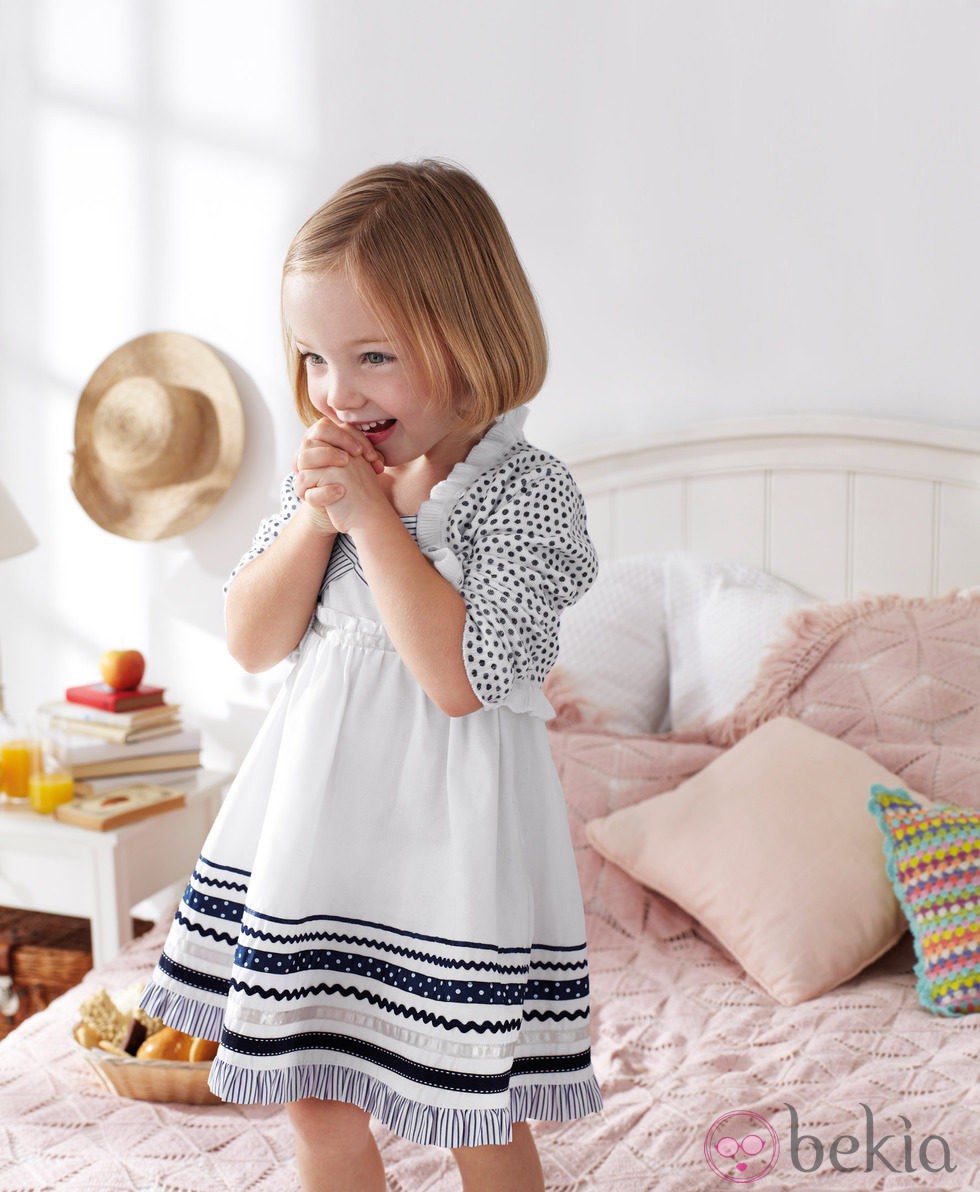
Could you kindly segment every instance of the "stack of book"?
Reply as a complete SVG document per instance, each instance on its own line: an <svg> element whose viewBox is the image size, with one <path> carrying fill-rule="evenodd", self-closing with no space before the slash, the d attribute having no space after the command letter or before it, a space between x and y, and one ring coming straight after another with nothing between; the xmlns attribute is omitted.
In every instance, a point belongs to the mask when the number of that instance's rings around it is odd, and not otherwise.
<svg viewBox="0 0 980 1192"><path fill-rule="evenodd" d="M201 735L199 729L186 727L181 720L179 705L166 703L164 688L145 686L119 692L102 683L67 688L64 700L47 703L41 710L48 719L50 747L59 762L71 770L76 780L102 777L178 770L200 766Z"/></svg>

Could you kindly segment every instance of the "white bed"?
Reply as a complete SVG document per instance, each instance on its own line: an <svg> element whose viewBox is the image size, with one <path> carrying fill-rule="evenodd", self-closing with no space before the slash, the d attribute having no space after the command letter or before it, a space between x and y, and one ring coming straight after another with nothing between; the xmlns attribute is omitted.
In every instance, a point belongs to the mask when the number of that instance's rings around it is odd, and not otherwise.
<svg viewBox="0 0 980 1192"><path fill-rule="evenodd" d="M706 1141L716 1119L736 1110L756 1113L775 1124L783 1155L759 1188L810 1189L816 1184L893 1192L917 1187L949 1192L980 1186L979 1018L937 1018L917 1003L908 938L838 988L794 1005L779 1004L679 908L599 856L586 841L585 822L669 790L728 752L733 740L707 734L618 736L582 715L573 694L551 737L565 785L587 910L592 978L594 1057L607 1105L602 1116L566 1125L536 1125L549 1191L707 1192L727 1185L707 1160ZM980 584L980 433L860 419L809 417L732 423L696 428L569 461L584 492L600 557L607 562L677 551L774 575L835 606L863 592L935 597ZM57 1188L294 1189L287 1124L278 1110L162 1105L120 1100L101 1087L69 1038L76 1004L95 987L117 988L149 973L166 924L0 1043L0 1190ZM379 1131L392 1192L448 1192L459 1188L454 1166L446 1152L422 1151ZM808 1174L793 1165L786 1117L791 1103L799 1115L799 1130L825 1143L824 1163ZM956 1171L937 1174L921 1169L918 1147L928 1134L946 1139ZM829 1164L831 1142L845 1136L860 1139L862 1173L844 1175ZM862 1170L866 1111L872 1113L877 1137L894 1136L880 1151L893 1162ZM961 773L972 776L972 746L957 752ZM907 1134L916 1170L905 1170L902 1140ZM980 673L980 637L965 662ZM965 598L956 611L980 609ZM974 771L980 807L980 761Z"/></svg>

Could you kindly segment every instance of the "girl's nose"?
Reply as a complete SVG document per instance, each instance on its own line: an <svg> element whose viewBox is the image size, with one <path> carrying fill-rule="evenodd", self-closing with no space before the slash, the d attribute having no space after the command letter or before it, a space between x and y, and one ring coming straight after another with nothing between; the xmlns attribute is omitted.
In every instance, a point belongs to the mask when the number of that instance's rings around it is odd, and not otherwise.
<svg viewBox="0 0 980 1192"><path fill-rule="evenodd" d="M364 399L353 385L341 381L335 386L331 395L331 405L338 410L350 410L357 409L364 405Z"/></svg>
<svg viewBox="0 0 980 1192"><path fill-rule="evenodd" d="M364 398L360 395L355 386L341 376L334 374L327 385L325 396L330 408L335 411L356 410L365 404Z"/></svg>

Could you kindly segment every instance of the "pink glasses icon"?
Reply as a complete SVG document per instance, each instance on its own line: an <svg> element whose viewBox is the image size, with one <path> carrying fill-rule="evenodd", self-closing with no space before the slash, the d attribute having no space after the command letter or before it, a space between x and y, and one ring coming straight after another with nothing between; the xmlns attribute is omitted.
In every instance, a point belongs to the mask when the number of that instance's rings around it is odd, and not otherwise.
<svg viewBox="0 0 980 1192"><path fill-rule="evenodd" d="M753 1157L761 1153L767 1143L758 1135L750 1133L744 1136L740 1142L731 1137L723 1137L715 1143L715 1150L724 1157L728 1159L734 1158L740 1151L749 1157ZM745 1170L748 1165L741 1161L737 1166L739 1170Z"/></svg>
<svg viewBox="0 0 980 1192"><path fill-rule="evenodd" d="M722 1179L738 1184L754 1183L774 1170L779 1156L779 1139L772 1125L765 1117L753 1110L735 1110L724 1114L715 1120L707 1132L704 1142L704 1157L712 1171Z"/></svg>

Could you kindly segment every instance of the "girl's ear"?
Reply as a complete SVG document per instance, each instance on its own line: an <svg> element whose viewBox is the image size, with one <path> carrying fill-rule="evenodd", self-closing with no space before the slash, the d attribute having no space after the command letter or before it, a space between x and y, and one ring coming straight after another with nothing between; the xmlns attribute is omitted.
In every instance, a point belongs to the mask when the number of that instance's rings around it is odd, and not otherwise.
<svg viewBox="0 0 980 1192"><path fill-rule="evenodd" d="M476 403L474 395L467 386L459 390L454 398L453 405L453 410L459 422L464 425L470 426L474 425L474 417L476 409Z"/></svg>

